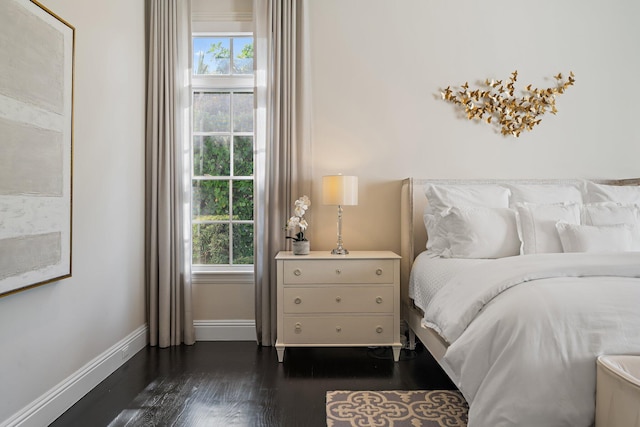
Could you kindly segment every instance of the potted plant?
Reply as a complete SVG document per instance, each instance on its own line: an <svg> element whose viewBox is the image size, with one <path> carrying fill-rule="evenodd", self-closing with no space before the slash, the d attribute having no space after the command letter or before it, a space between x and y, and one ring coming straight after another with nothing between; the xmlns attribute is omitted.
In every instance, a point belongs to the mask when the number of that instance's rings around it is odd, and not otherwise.
<svg viewBox="0 0 640 427"><path fill-rule="evenodd" d="M295 234L286 236L286 238L292 240L292 246L293 254L298 255L305 255L309 254L310 246L309 242L305 235L305 232L308 227L308 223L303 217L310 206L311 202L308 196L304 195L295 201L294 210L294 216L290 217L285 228L289 232L295 232Z"/></svg>

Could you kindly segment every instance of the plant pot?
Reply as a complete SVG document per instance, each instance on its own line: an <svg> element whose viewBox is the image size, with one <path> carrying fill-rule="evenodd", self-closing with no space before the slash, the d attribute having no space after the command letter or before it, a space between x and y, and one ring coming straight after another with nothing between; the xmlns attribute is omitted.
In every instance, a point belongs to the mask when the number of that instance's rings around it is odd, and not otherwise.
<svg viewBox="0 0 640 427"><path fill-rule="evenodd" d="M294 255L308 255L310 250L310 242L305 240L306 241L293 241L292 244L292 250Z"/></svg>

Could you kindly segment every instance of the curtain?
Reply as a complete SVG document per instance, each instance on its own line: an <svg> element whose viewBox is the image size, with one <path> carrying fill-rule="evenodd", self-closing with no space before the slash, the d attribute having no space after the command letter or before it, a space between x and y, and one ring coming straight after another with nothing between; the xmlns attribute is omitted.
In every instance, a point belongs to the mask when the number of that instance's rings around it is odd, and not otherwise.
<svg viewBox="0 0 640 427"><path fill-rule="evenodd" d="M189 153L184 142L190 133L189 107L190 103L190 57L191 47L190 0L148 0L148 62L146 136L146 240L145 251L146 273L147 311L151 345L163 347L195 343L191 295L190 222L189 190L190 182Z"/></svg>
<svg viewBox="0 0 640 427"><path fill-rule="evenodd" d="M255 292L257 341L259 345L274 345L276 337L276 280L275 255L287 246L283 227L293 207L294 201L302 195L310 195L311 181L310 161L311 157L310 138L309 77L307 8L305 0L254 0L256 89L256 118L257 164L265 167L257 171L255 252Z"/></svg>

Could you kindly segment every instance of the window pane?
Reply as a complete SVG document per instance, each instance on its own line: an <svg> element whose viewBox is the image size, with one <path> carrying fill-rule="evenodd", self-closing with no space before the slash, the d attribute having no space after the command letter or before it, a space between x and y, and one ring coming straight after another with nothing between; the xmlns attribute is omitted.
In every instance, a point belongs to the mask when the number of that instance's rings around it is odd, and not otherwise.
<svg viewBox="0 0 640 427"><path fill-rule="evenodd" d="M253 224L233 224L233 264L253 264Z"/></svg>
<svg viewBox="0 0 640 427"><path fill-rule="evenodd" d="M245 265L253 264L254 207L253 203L255 166L254 161L254 100L251 77L254 73L254 40L251 34L213 33L209 35L192 37L193 58L192 125L191 145L190 149L193 175L191 192L193 229L193 264L231 268L234 264ZM227 79L232 76L237 76L231 81Z"/></svg>
<svg viewBox="0 0 640 427"><path fill-rule="evenodd" d="M244 181L233 181L233 218L237 220L253 220L253 181Z"/></svg>
<svg viewBox="0 0 640 427"><path fill-rule="evenodd" d="M218 220L229 219L229 181L205 180L193 180L192 189L192 207L194 220Z"/></svg>
<svg viewBox="0 0 640 427"><path fill-rule="evenodd" d="M230 39L227 37L193 37L193 50L194 58L193 62L195 75L225 75L230 74L230 64L231 60Z"/></svg>
<svg viewBox="0 0 640 427"><path fill-rule="evenodd" d="M253 74L253 38L249 37L233 38L234 59L233 62L233 70L234 74Z"/></svg>
<svg viewBox="0 0 640 427"><path fill-rule="evenodd" d="M253 137L249 136L236 136L234 139L234 176L253 176Z"/></svg>
<svg viewBox="0 0 640 427"><path fill-rule="evenodd" d="M193 167L195 176L230 176L230 138L227 136L194 136L193 149Z"/></svg>
<svg viewBox="0 0 640 427"><path fill-rule="evenodd" d="M192 237L192 264L229 264L229 224L193 224Z"/></svg>
<svg viewBox="0 0 640 427"><path fill-rule="evenodd" d="M196 132L230 132L230 93L208 92L195 92L193 99L193 130Z"/></svg>
<svg viewBox="0 0 640 427"><path fill-rule="evenodd" d="M233 116L234 123L233 128L234 132L253 132L253 94L249 93L233 93L234 113L234 118Z"/></svg>

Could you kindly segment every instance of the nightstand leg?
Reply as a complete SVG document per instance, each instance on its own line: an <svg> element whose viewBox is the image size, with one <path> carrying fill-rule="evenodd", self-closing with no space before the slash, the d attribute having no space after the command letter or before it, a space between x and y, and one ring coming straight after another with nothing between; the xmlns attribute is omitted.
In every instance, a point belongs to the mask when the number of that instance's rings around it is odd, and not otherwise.
<svg viewBox="0 0 640 427"><path fill-rule="evenodd" d="M281 363L283 362L284 358L285 346L277 344L275 345L278 357L278 361Z"/></svg>
<svg viewBox="0 0 640 427"><path fill-rule="evenodd" d="M414 349L415 351L416 343L416 338L415 334L413 330L409 328L409 342L408 349L413 351Z"/></svg>
<svg viewBox="0 0 640 427"><path fill-rule="evenodd" d="M399 358L402 347L401 345L395 345L391 348L393 349L393 353L394 361L397 362L399 361Z"/></svg>

